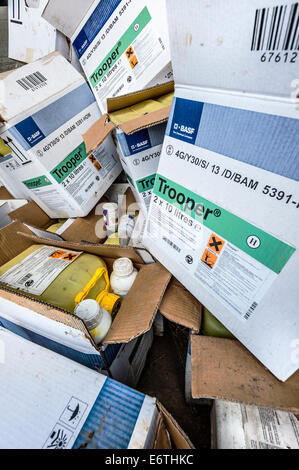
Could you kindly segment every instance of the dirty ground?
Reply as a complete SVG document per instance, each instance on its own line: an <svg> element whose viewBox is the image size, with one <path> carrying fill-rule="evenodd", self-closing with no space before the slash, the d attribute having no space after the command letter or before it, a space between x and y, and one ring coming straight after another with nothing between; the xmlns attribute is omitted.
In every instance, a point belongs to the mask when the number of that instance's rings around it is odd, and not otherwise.
<svg viewBox="0 0 299 470"><path fill-rule="evenodd" d="M186 403L184 395L185 381L185 366L188 343L188 330L165 320L165 330L163 338L155 336L153 345L149 353L145 367L139 383L136 388L143 393L156 397L172 415L188 436L196 448L201 449L206 448L210 448L210 416L211 406L206 406L190 405Z"/></svg>

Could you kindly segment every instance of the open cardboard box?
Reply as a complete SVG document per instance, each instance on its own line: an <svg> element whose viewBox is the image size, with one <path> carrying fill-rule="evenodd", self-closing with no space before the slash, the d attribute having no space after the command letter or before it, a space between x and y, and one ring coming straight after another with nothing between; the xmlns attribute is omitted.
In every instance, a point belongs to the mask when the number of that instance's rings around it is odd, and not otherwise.
<svg viewBox="0 0 299 470"><path fill-rule="evenodd" d="M129 257L139 271L135 283L123 301L122 305L102 346L96 346L82 321L70 313L33 299L27 297L21 293L14 293L0 286L0 323L5 327L39 344L66 356L89 367L98 369L130 385L135 385L141 373L152 339L152 326L159 308L163 316L195 332L199 332L201 313L201 307L188 292L188 291L175 280L171 281L171 275L159 262L146 265L140 255L132 247L117 247L50 240L36 237L26 226L19 222L14 222L0 231L0 265L4 264L34 244L42 244L95 254L104 259L110 272L115 259L119 257ZM123 365L129 355L130 362L129 377L124 377L125 369ZM113 361L117 355L118 361ZM139 354L137 350L140 345ZM134 370L134 359L136 366Z"/></svg>
<svg viewBox="0 0 299 470"><path fill-rule="evenodd" d="M117 146L119 157L136 200L140 205L143 211L147 213L153 188L168 119L171 107L172 95L174 91L174 81L118 97L107 99L107 107L108 113L104 114L83 136L87 152L91 152L101 144L112 132Z"/></svg>

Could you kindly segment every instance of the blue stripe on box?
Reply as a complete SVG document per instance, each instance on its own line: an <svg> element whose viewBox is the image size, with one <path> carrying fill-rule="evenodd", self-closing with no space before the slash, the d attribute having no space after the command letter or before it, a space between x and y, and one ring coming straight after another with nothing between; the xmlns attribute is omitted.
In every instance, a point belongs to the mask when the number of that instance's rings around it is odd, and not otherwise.
<svg viewBox="0 0 299 470"><path fill-rule="evenodd" d="M73 447L76 448L83 446L88 449L127 449L146 395L144 395L110 379L106 379L105 383L101 390L95 403L75 443Z"/></svg>
<svg viewBox="0 0 299 470"><path fill-rule="evenodd" d="M85 83L34 114L30 117L22 121L15 126L9 129L11 133L18 141L22 145L25 150L28 150L36 145L42 140L54 132L66 123L89 107L93 103L96 101L87 83Z"/></svg>
<svg viewBox="0 0 299 470"><path fill-rule="evenodd" d="M84 53L88 48L97 35L105 25L115 10L122 0L104 0L106 1L101 1L89 18L80 32L76 38L73 42L74 47L79 60ZM118 22L120 19L118 17Z"/></svg>
<svg viewBox="0 0 299 470"><path fill-rule="evenodd" d="M211 151L294 180L299 181L299 160L298 156L299 140L299 119L290 118L251 111L176 98L171 113L172 119L167 128L167 135ZM196 139L192 140L194 134L188 134L192 129L196 129Z"/></svg>

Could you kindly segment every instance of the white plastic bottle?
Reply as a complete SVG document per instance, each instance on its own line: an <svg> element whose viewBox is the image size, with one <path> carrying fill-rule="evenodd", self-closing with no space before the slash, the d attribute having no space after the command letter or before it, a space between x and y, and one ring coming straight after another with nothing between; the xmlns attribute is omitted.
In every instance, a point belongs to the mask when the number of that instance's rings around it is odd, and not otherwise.
<svg viewBox="0 0 299 470"><path fill-rule="evenodd" d="M106 336L111 326L112 320L111 316L106 310L102 309L96 300L88 299L79 303L75 309L74 314L83 320L92 337L97 345L101 343Z"/></svg>
<svg viewBox="0 0 299 470"><path fill-rule="evenodd" d="M132 261L128 258L119 258L114 262L113 267L113 271L111 275L110 281L112 290L115 294L120 296L120 297L124 298L131 288L139 272L134 268Z"/></svg>
<svg viewBox="0 0 299 470"><path fill-rule="evenodd" d="M120 218L120 220L118 230L118 234L119 238L120 246L127 246L129 242L134 229L135 223L134 217L130 215L125 215Z"/></svg>

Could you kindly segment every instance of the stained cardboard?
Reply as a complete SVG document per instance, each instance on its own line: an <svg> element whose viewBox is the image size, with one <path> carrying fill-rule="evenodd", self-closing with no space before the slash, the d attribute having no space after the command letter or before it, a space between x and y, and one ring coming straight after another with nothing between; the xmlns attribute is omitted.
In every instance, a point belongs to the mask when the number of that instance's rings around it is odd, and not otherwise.
<svg viewBox="0 0 299 470"><path fill-rule="evenodd" d="M157 402L157 406L159 410L162 414L164 421L174 443L176 449L194 449L194 446L188 437L169 413L160 402Z"/></svg>
<svg viewBox="0 0 299 470"><path fill-rule="evenodd" d="M4 186L1 186L0 189L0 200L14 199L14 198Z"/></svg>
<svg viewBox="0 0 299 470"><path fill-rule="evenodd" d="M299 412L299 372L297 372L284 383L277 379L237 340L224 339L192 335L191 342L192 382L192 395L193 399L208 398L225 400L293 412Z"/></svg>

